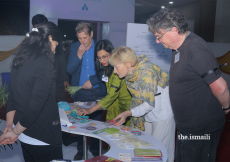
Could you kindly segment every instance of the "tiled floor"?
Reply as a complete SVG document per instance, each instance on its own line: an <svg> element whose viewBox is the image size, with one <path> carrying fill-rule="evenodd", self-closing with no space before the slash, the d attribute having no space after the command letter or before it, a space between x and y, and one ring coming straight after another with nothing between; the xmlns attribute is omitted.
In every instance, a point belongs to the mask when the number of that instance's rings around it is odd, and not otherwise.
<svg viewBox="0 0 230 162"><path fill-rule="evenodd" d="M6 151L1 149L0 156L0 162L24 162L24 161L20 144L20 142L17 143L19 144L13 144L13 150L11 150L7 145L6 150ZM77 142L75 143L74 143L69 146L62 146L63 150L63 159L68 159L73 160L73 158L77 152L77 150L76 146ZM93 156L88 150L88 158L92 158ZM105 151L106 150L102 151L105 152Z"/></svg>

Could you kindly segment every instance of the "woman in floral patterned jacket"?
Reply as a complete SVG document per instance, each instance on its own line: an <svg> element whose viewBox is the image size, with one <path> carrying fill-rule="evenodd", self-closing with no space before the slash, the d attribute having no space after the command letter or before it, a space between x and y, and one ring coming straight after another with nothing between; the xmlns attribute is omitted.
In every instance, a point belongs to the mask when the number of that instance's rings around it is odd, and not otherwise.
<svg viewBox="0 0 230 162"><path fill-rule="evenodd" d="M168 77L167 73L163 72L158 66L150 62L146 56L144 55L137 57L135 53L131 48L122 46L114 50L108 62L114 67L114 72L121 78L125 78L128 89L132 96L132 99L130 105L130 110L123 112L113 119L116 121L120 119L114 126L119 126L124 123L125 119L131 115L130 122L131 127L145 131L151 134L156 138L162 142L165 146L168 152L172 155L169 161L174 161L174 152L175 144L174 146L175 134L175 123L172 111L166 115L163 113L156 111L152 111L155 107L155 96L159 88L160 89L164 89L168 84ZM145 115L149 113L150 111L160 118L158 121L152 121L152 126L147 125L148 122L145 123ZM161 110L167 107L162 107ZM165 93L169 93L166 90ZM151 128L153 130L147 130ZM170 102L169 100L166 101Z"/></svg>
<svg viewBox="0 0 230 162"><path fill-rule="evenodd" d="M122 46L114 50L109 60L110 64L114 66L114 72L121 78L125 77L127 87L131 94L132 98L130 105L130 110L122 113L117 116L114 120L121 119L116 125L121 125L126 117L131 116L131 126L134 128L139 129L143 131L145 130L144 123L145 121L143 115L150 111L155 105L155 99L154 95L156 94L158 85L163 88L168 85L168 77L167 73L163 72L158 66L150 62L146 56L144 55L137 57L135 53L131 48ZM146 107L146 109L140 108L142 106ZM141 109L143 111L137 111Z"/></svg>

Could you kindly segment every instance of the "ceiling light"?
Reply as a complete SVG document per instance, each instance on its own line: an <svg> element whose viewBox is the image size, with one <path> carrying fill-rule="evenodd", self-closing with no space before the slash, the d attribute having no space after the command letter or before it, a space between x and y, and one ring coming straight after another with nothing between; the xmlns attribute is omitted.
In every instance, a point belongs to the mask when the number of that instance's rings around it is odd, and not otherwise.
<svg viewBox="0 0 230 162"><path fill-rule="evenodd" d="M66 37L66 35L63 36Z"/></svg>
<svg viewBox="0 0 230 162"><path fill-rule="evenodd" d="M169 4L173 4L173 2L169 2Z"/></svg>
<svg viewBox="0 0 230 162"><path fill-rule="evenodd" d="M161 6L162 9L166 7L165 6Z"/></svg>

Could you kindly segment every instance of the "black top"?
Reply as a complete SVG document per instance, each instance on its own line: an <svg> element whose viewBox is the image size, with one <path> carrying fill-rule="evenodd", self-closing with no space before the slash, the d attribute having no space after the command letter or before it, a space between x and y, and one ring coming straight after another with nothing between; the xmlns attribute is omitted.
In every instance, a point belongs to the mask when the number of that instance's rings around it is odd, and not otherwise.
<svg viewBox="0 0 230 162"><path fill-rule="evenodd" d="M64 86L64 81L69 81L69 77L67 71L66 72L66 67L67 61L64 54L63 48L61 44L59 44L56 49L55 58L55 65L56 75L56 79L55 79L57 87L61 89L62 89L66 88Z"/></svg>
<svg viewBox="0 0 230 162"><path fill-rule="evenodd" d="M31 137L52 145L61 147L62 139L61 134L61 130L59 113L55 98L56 94L55 73L54 66L45 56L41 55L31 62L26 62L20 67L18 69L12 68L11 73L11 87L8 100L7 107L7 112L11 111L16 110L13 123L16 125L19 121L22 126L27 128L23 133Z"/></svg>
<svg viewBox="0 0 230 162"><path fill-rule="evenodd" d="M221 77L221 73L218 69L215 73L212 73L203 78L201 76L208 71L218 67L218 63L213 54L211 49L204 40L195 34L190 32L190 35L186 38L184 42L178 50L178 51L173 51L170 73L169 90L171 103L177 127L180 131L186 134L200 134L209 133L219 129L224 125L225 119L224 112L221 105L217 99L213 94L209 85L216 80ZM179 52L179 60L175 64L175 60L178 60L177 54Z"/></svg>

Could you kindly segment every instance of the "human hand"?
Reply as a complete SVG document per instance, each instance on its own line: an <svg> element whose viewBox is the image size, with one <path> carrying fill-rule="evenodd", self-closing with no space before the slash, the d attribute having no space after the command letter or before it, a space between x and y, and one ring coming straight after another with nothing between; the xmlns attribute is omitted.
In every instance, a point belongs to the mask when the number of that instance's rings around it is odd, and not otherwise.
<svg viewBox="0 0 230 162"><path fill-rule="evenodd" d="M81 87L84 89L91 89L92 88L92 84L91 84L90 80L86 80L88 81L85 81L84 85Z"/></svg>
<svg viewBox="0 0 230 162"><path fill-rule="evenodd" d="M86 50L86 47L82 44L81 44L78 49L77 54L80 59L81 59L84 54Z"/></svg>
<svg viewBox="0 0 230 162"><path fill-rule="evenodd" d="M91 114L91 111L88 109L81 108L81 109L77 111L79 112L77 112L79 116L84 116L88 114Z"/></svg>
<svg viewBox="0 0 230 162"><path fill-rule="evenodd" d="M7 124L4 129L3 132L4 133L8 132L8 131L12 130L12 124Z"/></svg>
<svg viewBox="0 0 230 162"><path fill-rule="evenodd" d="M130 116L130 112L132 111L127 111L123 112L117 116L117 117L112 120L117 121L119 122L115 122L115 124L113 125L118 126L119 126L123 124L124 123L125 123L127 117ZM120 119L119 121L117 120Z"/></svg>
<svg viewBox="0 0 230 162"><path fill-rule="evenodd" d="M13 144L18 138L18 136L11 130L5 133L0 136L0 145L5 144L3 145L9 144Z"/></svg>
<svg viewBox="0 0 230 162"><path fill-rule="evenodd" d="M65 92L66 91L67 93L67 89L70 85L68 81L64 81Z"/></svg>

